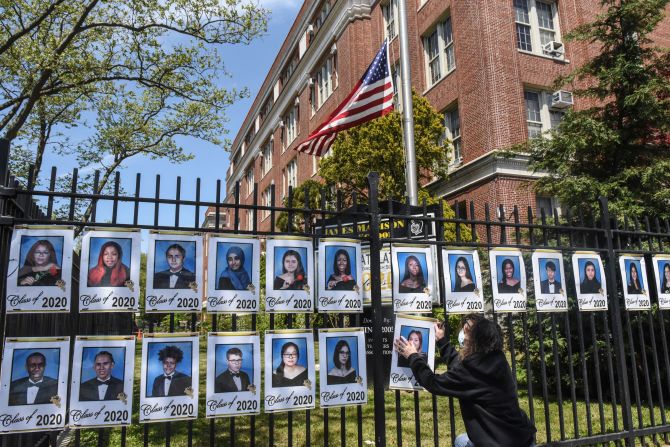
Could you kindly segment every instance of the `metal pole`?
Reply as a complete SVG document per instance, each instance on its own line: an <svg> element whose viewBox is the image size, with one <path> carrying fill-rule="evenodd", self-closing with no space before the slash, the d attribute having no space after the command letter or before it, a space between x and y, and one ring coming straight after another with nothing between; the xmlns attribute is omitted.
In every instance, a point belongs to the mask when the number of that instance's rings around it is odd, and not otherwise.
<svg viewBox="0 0 670 447"><path fill-rule="evenodd" d="M414 132L413 109L412 99L409 48L407 25L406 3L405 0L398 0L398 12L400 55L401 83L401 90L403 109L403 129L405 148L406 180L406 189L410 204L413 206L418 206L417 183L417 173L415 147Z"/></svg>
<svg viewBox="0 0 670 447"><path fill-rule="evenodd" d="M368 175L369 195L370 229L369 228L370 248L371 282L372 317L372 337L374 358L380 360L374 362L373 367L374 410L375 432L375 446L380 447L386 446L384 371L385 363L383 359L382 327L383 313L381 297L380 252L382 247L379 238L379 226L380 222L378 198L379 173L372 172Z"/></svg>
<svg viewBox="0 0 670 447"><path fill-rule="evenodd" d="M612 347L616 354L617 368L622 392L621 401L622 414L624 429L628 434L625 440L627 446L631 447L636 443L631 432L633 428L631 409L631 400L628 379L628 371L625 357L627 352L624 343L624 333L621 320L621 309L619 301L619 296L617 280L617 271L616 254L614 250L613 234L612 230L607 198L601 196L599 199L601 214L602 228L605 236L607 248L607 270L606 274L609 303L611 314L612 327L614 342Z"/></svg>

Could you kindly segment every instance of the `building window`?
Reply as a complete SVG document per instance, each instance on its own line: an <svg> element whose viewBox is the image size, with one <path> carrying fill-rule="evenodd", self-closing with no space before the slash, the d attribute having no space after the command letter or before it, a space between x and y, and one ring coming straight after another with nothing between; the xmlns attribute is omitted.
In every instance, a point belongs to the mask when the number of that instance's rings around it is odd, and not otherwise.
<svg viewBox="0 0 670 447"><path fill-rule="evenodd" d="M431 33L424 37L424 49L426 57L428 80L428 84L432 86L456 68L456 66L451 17L447 17L444 21L439 22L435 28Z"/></svg>
<svg viewBox="0 0 670 447"><path fill-rule="evenodd" d="M247 210L247 230L249 230L250 231L254 229L254 225L255 219L254 220L255 214L253 210Z"/></svg>
<svg viewBox="0 0 670 447"><path fill-rule="evenodd" d="M297 179L297 158L294 158L287 166L286 170L287 176L287 194L288 192L288 187L292 187L294 188L298 186Z"/></svg>
<svg viewBox="0 0 670 447"><path fill-rule="evenodd" d="M551 108L552 96L551 92L532 90L525 90L524 95L527 119L528 135L530 139L538 137L547 131L558 126L563 116L564 112L560 110L554 110Z"/></svg>
<svg viewBox="0 0 670 447"><path fill-rule="evenodd" d="M319 11L317 15L314 23L315 27L317 30L322 26L326 19L330 11L330 1L326 0Z"/></svg>
<svg viewBox="0 0 670 447"><path fill-rule="evenodd" d="M253 192L254 188L254 174L253 167L247 171L247 173L245 179L246 179L247 191L247 195L249 195Z"/></svg>
<svg viewBox="0 0 670 447"><path fill-rule="evenodd" d="M455 165L462 163L462 145L461 136L460 119L458 107L444 112L445 139L451 140L452 146L452 151L450 164Z"/></svg>
<svg viewBox="0 0 670 447"><path fill-rule="evenodd" d="M397 0L389 0L386 4L381 5L384 20L385 30L385 36L389 41L396 37L398 33L398 21L397 23L398 7Z"/></svg>
<svg viewBox="0 0 670 447"><path fill-rule="evenodd" d="M284 149L286 149L295 139L298 133L298 105L294 105L288 113L284 118Z"/></svg>
<svg viewBox="0 0 670 447"><path fill-rule="evenodd" d="M399 112L403 111L402 110L402 96L400 95L401 81L402 83L401 74L400 63L398 60L391 68L391 75L393 83L393 97L394 105Z"/></svg>
<svg viewBox="0 0 670 447"><path fill-rule="evenodd" d="M554 49L544 46L552 42L560 42L560 38L558 24L558 11L556 2L552 1L528 0L514 0L517 48L524 51L553 56L553 57L562 56L562 52L555 54Z"/></svg>
<svg viewBox="0 0 670 447"><path fill-rule="evenodd" d="M336 86L336 81L337 77L336 70L336 54L335 54L328 57L317 71L314 80L314 95L313 100L314 110L318 110L332 94Z"/></svg>
<svg viewBox="0 0 670 447"><path fill-rule="evenodd" d="M273 142L271 139L264 147L262 153L261 163L261 167L262 177L268 173L272 167L273 146Z"/></svg>
<svg viewBox="0 0 670 447"><path fill-rule="evenodd" d="M543 211L545 216L549 217L553 217L555 209L560 215L560 204L556 198L552 197L536 196L536 207L537 217L541 216Z"/></svg>
<svg viewBox="0 0 670 447"><path fill-rule="evenodd" d="M261 202L262 206L266 207L270 207L271 205L271 186L268 186L263 192L261 198ZM262 211L262 220L266 219L270 214L270 210L266 209Z"/></svg>

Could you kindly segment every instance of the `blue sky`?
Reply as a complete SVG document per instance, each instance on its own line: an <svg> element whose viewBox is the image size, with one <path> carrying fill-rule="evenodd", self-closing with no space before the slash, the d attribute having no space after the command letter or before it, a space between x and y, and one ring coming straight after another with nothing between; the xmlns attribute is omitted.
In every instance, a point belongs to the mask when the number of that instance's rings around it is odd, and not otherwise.
<svg viewBox="0 0 670 447"><path fill-rule="evenodd" d="M267 33L247 46L243 45L221 47L220 52L227 71L232 77L221 79L222 85L229 88L249 88L250 97L235 104L229 108L227 114L229 121L226 126L228 133L224 138L234 139L262 83L302 4L302 0L258 0L259 5L271 10ZM194 139L183 138L178 141L196 158L183 164L173 164L164 160L152 160L147 157L134 157L124 163L124 168L121 172L121 183L129 195L133 194L135 186L135 177L138 172L142 174L141 195L145 197L153 196L155 188L155 175L161 174L161 198L175 198L175 176L182 176L181 198L186 200L195 199L195 190L196 178L201 178L201 200L216 200L216 179L222 179L222 197L225 197L225 174L229 166L228 153L220 147ZM46 182L46 176L52 166L58 166L58 174L64 174L76 166L75 160L65 160L52 154L46 154L41 178ZM161 206L160 224L174 224L174 210ZM119 223L132 218L132 206L121 206L119 210ZM184 218L182 225L193 225L193 209L182 209L181 214ZM75 141L80 140L86 134L86 130L74 128L68 135ZM99 208L99 216L103 219L112 216L104 205ZM153 217L153 206L149 207L140 207L140 216L149 213ZM202 208L200 219L200 224L205 213Z"/></svg>

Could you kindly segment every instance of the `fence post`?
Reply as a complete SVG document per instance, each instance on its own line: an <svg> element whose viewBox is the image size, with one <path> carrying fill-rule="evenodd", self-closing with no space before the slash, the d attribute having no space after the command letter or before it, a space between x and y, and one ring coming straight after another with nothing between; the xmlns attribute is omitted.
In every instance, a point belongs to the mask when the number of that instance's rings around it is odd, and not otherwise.
<svg viewBox="0 0 670 447"><path fill-rule="evenodd" d="M609 307L611 311L612 330L614 338L614 349L616 353L617 363L617 370L621 387L621 402L624 430L630 432L626 439L626 445L631 447L634 446L634 437L630 433L633 429L631 409L631 401L626 360L626 350L625 352L623 329L621 319L621 307L618 299L619 295L617 280L617 264L616 255L614 249L614 239L608 207L608 201L606 197L601 196L599 199L603 231L605 236L608 260L607 273L607 282L609 294Z"/></svg>
<svg viewBox="0 0 670 447"><path fill-rule="evenodd" d="M380 447L386 447L384 371L382 333L382 326L383 314L381 298L380 256L381 246L379 235L380 220L378 198L379 173L371 171L368 175L370 225L369 229L370 247L371 298L372 304L372 332L374 357L380 360L373 362L375 437L375 446Z"/></svg>

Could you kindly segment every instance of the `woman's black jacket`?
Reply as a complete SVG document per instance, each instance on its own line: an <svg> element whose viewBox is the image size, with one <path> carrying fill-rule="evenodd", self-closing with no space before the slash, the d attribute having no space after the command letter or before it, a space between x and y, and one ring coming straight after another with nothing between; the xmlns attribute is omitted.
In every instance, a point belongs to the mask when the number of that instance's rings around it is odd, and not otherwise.
<svg viewBox="0 0 670 447"><path fill-rule="evenodd" d="M533 441L536 430L519 406L516 388L510 368L502 351L496 351L486 354L474 353L462 361L454 348L448 344L445 337L436 342L442 357L449 367L448 371L442 374L434 374L427 364L426 358L414 353L409 358L411 368L417 381L428 391L435 394L455 397L459 399L463 419L468 437L476 447L529 447Z"/></svg>

